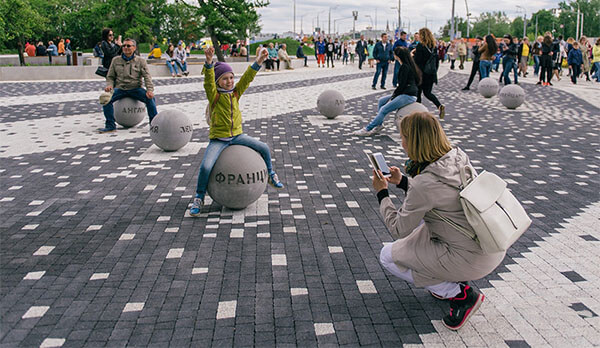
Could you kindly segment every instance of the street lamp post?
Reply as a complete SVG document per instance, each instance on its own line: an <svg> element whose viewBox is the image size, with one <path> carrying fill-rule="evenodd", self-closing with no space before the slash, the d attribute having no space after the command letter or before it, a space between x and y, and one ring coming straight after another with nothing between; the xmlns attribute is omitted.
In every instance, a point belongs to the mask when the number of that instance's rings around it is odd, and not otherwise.
<svg viewBox="0 0 600 348"><path fill-rule="evenodd" d="M580 26L580 6L578 1L577 4L578 8L577 11L576 28L576 40L579 40Z"/></svg>
<svg viewBox="0 0 600 348"><path fill-rule="evenodd" d="M455 0L452 0L451 20L451 28L450 39L453 41L455 38Z"/></svg>
<svg viewBox="0 0 600 348"><path fill-rule="evenodd" d="M467 19L467 33L466 35L468 39L470 36L470 17L471 13L469 12L467 0L465 0L466 13Z"/></svg>
<svg viewBox="0 0 600 348"><path fill-rule="evenodd" d="M524 26L523 33L523 37L526 37L526 30L527 20L526 11L525 7L518 5L516 7L523 10L523 16Z"/></svg>
<svg viewBox="0 0 600 348"><path fill-rule="evenodd" d="M328 35L331 35L331 25L330 27L331 21L331 11L332 9L336 9L339 5L337 5L333 7L329 7L328 25Z"/></svg>
<svg viewBox="0 0 600 348"><path fill-rule="evenodd" d="M371 16L372 15L365 15L366 18L367 16L370 20L371 24L371 28L373 29L373 20Z"/></svg>
<svg viewBox="0 0 600 348"><path fill-rule="evenodd" d="M352 11L353 20L353 24L352 39L354 40L356 38L355 31L355 23L358 17L358 11Z"/></svg>
<svg viewBox="0 0 600 348"><path fill-rule="evenodd" d="M293 0L293 29L294 37L296 34L296 0Z"/></svg>

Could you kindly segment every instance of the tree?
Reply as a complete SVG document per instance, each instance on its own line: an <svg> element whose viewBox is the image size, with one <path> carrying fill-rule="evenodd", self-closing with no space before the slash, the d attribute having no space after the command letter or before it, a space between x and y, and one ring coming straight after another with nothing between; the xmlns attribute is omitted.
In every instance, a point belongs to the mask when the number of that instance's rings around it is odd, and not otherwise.
<svg viewBox="0 0 600 348"><path fill-rule="evenodd" d="M268 0L198 0L198 6L191 5L183 0L176 0L177 2L189 7L193 10L197 17L203 19L202 26L211 38L219 61L224 61L223 53L220 49L220 42L233 42L234 40L247 37L247 31L251 34L259 33L260 29L258 22L259 16L256 10L269 4Z"/></svg>
<svg viewBox="0 0 600 348"><path fill-rule="evenodd" d="M462 37L466 37L467 29L467 24L466 19L465 19L461 17L455 17L455 31L456 33L460 32ZM440 29L440 34L445 37L449 37L450 36L451 26L451 19L449 19L445 25ZM472 37L473 32L471 30L470 33Z"/></svg>
<svg viewBox="0 0 600 348"><path fill-rule="evenodd" d="M200 24L202 21L193 8L180 3L171 3L164 7L164 21L160 27L159 33L157 34L157 38L166 38L175 41L179 40L190 41L195 41L200 39L203 35L203 31Z"/></svg>
<svg viewBox="0 0 600 348"><path fill-rule="evenodd" d="M531 15L530 23L532 27L534 32L534 36L543 35L546 31L551 32L555 27L557 28L559 27L558 23L558 19L551 11L543 9ZM537 34L535 31L536 19L537 21Z"/></svg>
<svg viewBox="0 0 600 348"><path fill-rule="evenodd" d="M501 37L506 34L510 32L510 23L508 18L504 12L488 12L480 14L480 16L474 19L472 31L472 36L478 35L483 37L488 34L492 34L496 37Z"/></svg>
<svg viewBox="0 0 600 348"><path fill-rule="evenodd" d="M600 0L579 0L569 2L563 1L559 3L560 13L558 20L559 24L556 28L556 35L561 34L566 37L577 37L576 29L577 23L577 12L578 6L584 17L584 35L595 37L600 36ZM564 28L559 28L561 23Z"/></svg>
<svg viewBox="0 0 600 348"><path fill-rule="evenodd" d="M0 18L2 18L2 34L5 40L17 47L19 57L20 65L25 65L23 50L23 42L28 38L33 36L36 32L41 31L47 20L31 7L28 1L24 0L4 0L0 2Z"/></svg>

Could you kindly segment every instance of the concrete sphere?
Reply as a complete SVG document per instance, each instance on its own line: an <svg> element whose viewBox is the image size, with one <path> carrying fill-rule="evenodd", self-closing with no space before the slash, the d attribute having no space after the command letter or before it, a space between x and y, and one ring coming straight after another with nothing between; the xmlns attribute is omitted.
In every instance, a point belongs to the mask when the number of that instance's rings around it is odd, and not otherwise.
<svg viewBox="0 0 600 348"><path fill-rule="evenodd" d="M397 110L396 113L395 119L399 126L399 122L402 118L403 117L411 114L415 112L428 112L428 110L423 104L416 102L409 104Z"/></svg>
<svg viewBox="0 0 600 348"><path fill-rule="evenodd" d="M239 145L231 145L221 153L210 174L207 190L212 199L222 205L231 209L243 209L257 200L264 193L268 180L268 172L264 161L258 152L248 147Z"/></svg>
<svg viewBox="0 0 600 348"><path fill-rule="evenodd" d="M488 77L481 80L478 85L478 91L482 96L486 98L490 98L494 96L498 93L499 85L498 81L494 78Z"/></svg>
<svg viewBox="0 0 600 348"><path fill-rule="evenodd" d="M525 93L523 89L519 86L515 84L511 84L503 87L500 91L498 96L502 104L509 109L515 109L521 105L524 101L525 97Z"/></svg>
<svg viewBox="0 0 600 348"><path fill-rule="evenodd" d="M153 119L150 129L150 135L153 143L160 148L166 151L175 151L186 145L191 139L193 131L193 124L187 116L183 112L176 110L164 110L157 114Z"/></svg>
<svg viewBox="0 0 600 348"><path fill-rule="evenodd" d="M116 122L126 128L135 126L141 122L147 114L146 105L142 102L135 99L129 98L124 98L117 101L113 103L114 109L114 114Z"/></svg>
<svg viewBox="0 0 600 348"><path fill-rule="evenodd" d="M323 115L329 119L333 119L342 113L343 113L345 106L345 100L341 93L335 90L326 90L320 94L317 100L317 110Z"/></svg>

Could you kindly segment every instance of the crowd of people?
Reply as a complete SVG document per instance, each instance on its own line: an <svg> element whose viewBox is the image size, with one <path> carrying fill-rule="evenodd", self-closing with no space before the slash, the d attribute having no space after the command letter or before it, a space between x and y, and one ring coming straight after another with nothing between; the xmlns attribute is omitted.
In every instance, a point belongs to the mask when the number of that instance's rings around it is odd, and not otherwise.
<svg viewBox="0 0 600 348"><path fill-rule="evenodd" d="M53 40L49 41L45 46L43 41L38 41L36 45L29 42L25 43L24 51L26 56L30 57L43 56L47 56L49 64L53 64L52 58L58 56L66 56L67 61L67 65L71 65L72 51L70 40L71 39L57 38L58 45L55 44Z"/></svg>

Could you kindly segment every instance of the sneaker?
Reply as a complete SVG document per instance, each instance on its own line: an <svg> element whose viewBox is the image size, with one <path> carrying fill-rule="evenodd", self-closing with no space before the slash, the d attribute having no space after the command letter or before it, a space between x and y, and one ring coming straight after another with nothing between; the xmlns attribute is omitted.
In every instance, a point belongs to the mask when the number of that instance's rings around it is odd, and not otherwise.
<svg viewBox="0 0 600 348"><path fill-rule="evenodd" d="M550 82L547 82L547 86L552 86L554 85ZM560 81L560 80L559 79L559 81Z"/></svg>
<svg viewBox="0 0 600 348"><path fill-rule="evenodd" d="M431 296L439 300L449 300L449 298L444 297L435 293L430 291Z"/></svg>
<svg viewBox="0 0 600 348"><path fill-rule="evenodd" d="M384 127L383 124L378 126L377 126L370 131L370 135L374 135L379 133Z"/></svg>
<svg viewBox="0 0 600 348"><path fill-rule="evenodd" d="M366 130L368 129L362 128L356 131L351 133L351 135L360 136L369 136L371 135L371 131Z"/></svg>
<svg viewBox="0 0 600 348"><path fill-rule="evenodd" d="M384 86L379 87L384 90L386 90L386 87Z"/></svg>
<svg viewBox="0 0 600 348"><path fill-rule="evenodd" d="M377 90L375 86L372 86L373 91L374 90Z"/></svg>
<svg viewBox="0 0 600 348"><path fill-rule="evenodd" d="M204 200L200 198L196 197L197 198L194 198L192 205L189 211L190 215L193 216L197 216L200 214L201 210L204 205Z"/></svg>
<svg viewBox="0 0 600 348"><path fill-rule="evenodd" d="M543 82L539 81L535 84L538 85L542 85L542 83Z"/></svg>
<svg viewBox="0 0 600 348"><path fill-rule="evenodd" d="M456 297L450 298L450 313L443 318L443 324L448 328L452 330L457 330L461 328L479 308L485 297L485 296L469 286L470 285L460 284L461 292Z"/></svg>
<svg viewBox="0 0 600 348"><path fill-rule="evenodd" d="M278 176L274 171L269 174L269 181L268 179L269 184L275 188L280 189L284 188L284 186L278 178Z"/></svg>
<svg viewBox="0 0 600 348"><path fill-rule="evenodd" d="M116 128L99 128L98 131L99 133L104 134L102 133L116 132Z"/></svg>
<svg viewBox="0 0 600 348"><path fill-rule="evenodd" d="M440 119L444 119L445 115L445 107L444 105L440 105L439 110L439 115Z"/></svg>
<svg viewBox="0 0 600 348"><path fill-rule="evenodd" d="M470 88L469 87L465 87L461 90L466 91L470 90Z"/></svg>
<svg viewBox="0 0 600 348"><path fill-rule="evenodd" d="M187 77L189 74L189 73L190 72L186 71L182 73Z"/></svg>

